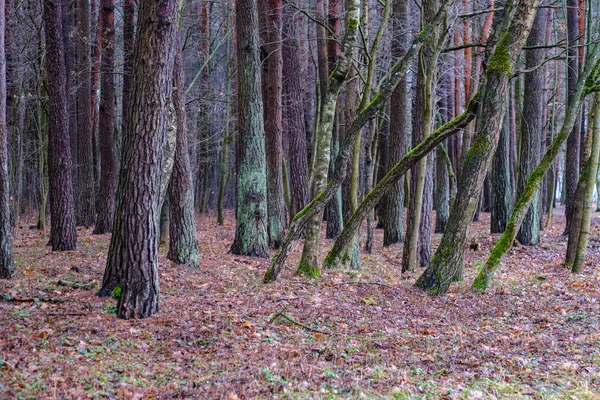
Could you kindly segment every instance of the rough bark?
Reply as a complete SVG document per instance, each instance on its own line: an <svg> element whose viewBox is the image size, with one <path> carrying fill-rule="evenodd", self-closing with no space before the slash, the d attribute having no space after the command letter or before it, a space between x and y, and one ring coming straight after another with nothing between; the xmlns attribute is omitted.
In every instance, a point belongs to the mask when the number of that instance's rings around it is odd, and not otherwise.
<svg viewBox="0 0 600 400"><path fill-rule="evenodd" d="M492 165L492 182L491 205L491 225L490 227L491 233L502 233L506 228L510 215L512 203L512 190L510 178L509 157L510 134L509 129L509 116L505 115L498 144Z"/></svg>
<svg viewBox="0 0 600 400"><path fill-rule="evenodd" d="M71 178L71 160L69 134L65 127L69 126L69 119L67 108L66 75L61 10L61 4L59 0L44 0L44 25L46 41L46 67L47 75L54 78L48 80L47 88L48 92L48 159L51 223L50 242L54 251L75 250L77 239L75 227L75 218L73 188Z"/></svg>
<svg viewBox="0 0 600 400"><path fill-rule="evenodd" d="M107 295L111 293L118 298L117 316L125 319L149 317L158 311L159 291L158 272L159 216L172 165L171 152L174 151L172 140L175 134L173 112L171 102L174 59L176 46L177 0L145 1L140 4L139 15L138 36L135 43L132 68L136 73L133 78L128 114L129 118L125 123L122 161L119 179L114 227L109 249L101 294Z"/></svg>
<svg viewBox="0 0 600 400"><path fill-rule="evenodd" d="M237 186L237 211L235 240L230 249L233 254L261 257L269 257L268 232L266 165L263 114L263 105L261 95L261 78L258 36L258 13L256 0L237 0L236 5L238 77L238 116L239 136Z"/></svg>
<svg viewBox="0 0 600 400"><path fill-rule="evenodd" d="M135 35L135 0L123 0L123 72L122 95L122 125L121 132L123 132L125 123L129 118L127 114L129 107L133 78L133 50Z"/></svg>
<svg viewBox="0 0 600 400"><path fill-rule="evenodd" d="M517 188L517 198L523 192L526 181L541 159L540 150L545 122L544 118L545 98L544 94L545 78L545 69L539 66L543 61L545 53L544 48L528 49L525 54L525 69L535 69L525 75L523 107L520 137L520 151L518 167ZM540 237L540 195L539 190L534 196L528 212L523 222L517 238L524 245L534 245L539 243ZM546 9L540 9L537 14L526 44L530 46L540 46L544 44L546 28Z"/></svg>
<svg viewBox="0 0 600 400"><path fill-rule="evenodd" d="M509 83L516 61L527 38L535 17L538 0L525 0L518 3L514 16L505 15L503 19L511 22L507 30L498 29L491 34L499 38L497 44L487 51L494 51L488 59L481 95L482 105L477 121L475 138L466 156L458 187L457 196L452 209L446 229L430 265L416 282L416 286L432 294L444 294L456 276L462 276L464 252L469 229L481 195L482 187L498 143L505 110L505 99L508 91ZM504 13L502 10L496 17Z"/></svg>
<svg viewBox="0 0 600 400"><path fill-rule="evenodd" d="M169 225L169 249L167 258L175 263L192 267L198 267L198 246L194 210L194 190L191 165L188 146L188 133L186 129L185 86L185 81L180 44L176 39L176 51L173 75L173 102L177 124L176 133L177 137L173 169L168 191L170 224Z"/></svg>
<svg viewBox="0 0 600 400"><path fill-rule="evenodd" d="M115 41L114 12L115 5L114 0L102 0L100 12L102 16L102 44L101 69L102 73L101 80L101 93L99 114L99 136L101 169L99 198L98 199L98 213L96 219L95 234L102 234L112 231L114 217L115 199L117 183L117 150L115 138L114 75L114 45Z"/></svg>
<svg viewBox="0 0 600 400"><path fill-rule="evenodd" d="M564 182L566 186L566 191L565 195L566 201L565 207L566 225L564 234L568 236L570 229L571 219L580 166L580 119L579 117L573 128L573 132L569 137L567 141ZM567 55L567 107L576 102L575 93L575 88L577 84L579 67L577 46L579 33L578 24L578 0L567 0L567 38L568 42Z"/></svg>
<svg viewBox="0 0 600 400"><path fill-rule="evenodd" d="M406 143L408 112L408 83L405 75L399 82L391 97L390 112L390 129L389 142L388 165L392 168L406 153ZM383 246L386 247L403 241L404 209L405 197L403 181L398 181L383 199L384 208L383 219L384 231ZM403 57L406 52L407 41L410 24L408 18L408 0L394 0L393 7L392 23L393 25L392 56L397 59Z"/></svg>
<svg viewBox="0 0 600 400"><path fill-rule="evenodd" d="M77 224L88 227L94 224L95 216L94 167L92 141L91 94L91 81L90 76L91 72L90 55L90 0L77 0L77 95L77 186Z"/></svg>

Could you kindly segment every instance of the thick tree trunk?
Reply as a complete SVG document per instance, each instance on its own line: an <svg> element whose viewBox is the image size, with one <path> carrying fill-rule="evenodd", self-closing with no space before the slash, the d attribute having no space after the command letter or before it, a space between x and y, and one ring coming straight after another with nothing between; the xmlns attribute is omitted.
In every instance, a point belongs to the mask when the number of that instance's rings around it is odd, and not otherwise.
<svg viewBox="0 0 600 400"><path fill-rule="evenodd" d="M267 184L268 226L269 242L271 247L277 248L281 241L287 221L284 201L283 178L282 172L283 152L282 99L282 74L283 70L282 49L282 0L262 0L260 4L263 42L261 50L265 58L263 62L263 93L264 115L265 144L267 167Z"/></svg>
<svg viewBox="0 0 600 400"><path fill-rule="evenodd" d="M122 114L121 118L122 124L121 132L123 132L125 124L129 117L127 114L129 107L133 78L133 51L135 35L135 0L123 0L123 72L122 95Z"/></svg>
<svg viewBox="0 0 600 400"><path fill-rule="evenodd" d="M95 216L94 167L92 141L91 95L91 81L90 76L91 72L90 57L90 0L77 0L77 77L77 152L77 225L88 227L94 224Z"/></svg>
<svg viewBox="0 0 600 400"><path fill-rule="evenodd" d="M5 4L5 0L0 0L0 279L9 279L14 275L12 249L11 222L10 205L10 195L8 165L9 154L8 149L8 133L6 121L6 68L5 45L5 29L6 25Z"/></svg>
<svg viewBox="0 0 600 400"><path fill-rule="evenodd" d="M98 202L98 214L96 219L95 234L103 234L111 231L113 226L117 180L117 150L115 141L114 72L114 44L115 40L114 17L114 0L102 0L101 6L102 24L102 45L101 68L102 72L101 83L101 92L99 116L99 135L101 170L100 187Z"/></svg>
<svg viewBox="0 0 600 400"><path fill-rule="evenodd" d="M59 0L44 0L44 24L46 40L46 61L47 75L54 78L48 80L48 159L51 223L50 242L54 251L75 250L77 239L75 227L74 201L71 177L71 158L69 142L69 132L64 128L70 125L67 109L66 75L61 10L61 4Z"/></svg>
<svg viewBox="0 0 600 400"><path fill-rule="evenodd" d="M483 183L488 171L497 146L505 111L505 101L512 72L522 47L526 40L534 20L539 0L522 0L517 6L514 16L504 15L503 21L511 21L508 30L498 29L494 32L489 52L493 51L489 57L481 91L482 104L476 126L476 135L465 159L456 197L446 229L430 265L417 281L416 286L432 294L444 294L456 276L462 276L464 250L470 225L480 199ZM493 47L495 38L500 38ZM505 12L500 11L496 18Z"/></svg>
<svg viewBox="0 0 600 400"><path fill-rule="evenodd" d="M525 68L534 70L525 75L523 108L520 137L520 151L517 184L517 198L521 195L528 178L539 162L540 158L540 150L545 123L544 118L545 98L544 94L545 78L545 68L539 67L543 61L545 53L544 49L531 49L526 51L525 58ZM531 205L522 225L517 238L524 245L535 245L539 243L540 237L540 224L541 218L539 205L540 201L540 194L538 190L532 200ZM527 46L540 46L544 44L546 28L546 10L541 8L538 12L527 41Z"/></svg>
<svg viewBox="0 0 600 400"><path fill-rule="evenodd" d="M177 37L176 44L176 51L173 75L173 104L175 108L176 121L177 125L176 132L177 137L173 169L168 191L170 224L169 225L169 251L166 257L175 263L198 268L198 244L194 211L194 189L188 145L188 133L186 128L185 81L181 51L181 47Z"/></svg>
<svg viewBox="0 0 600 400"><path fill-rule="evenodd" d="M566 203L565 212L566 220L565 235L569 235L575 193L578 181L580 166L580 118L578 118L573 128L573 132L568 138L567 145L564 180L566 187ZM578 0L567 0L567 38L568 42L567 55L567 105L569 106L575 102L575 89L577 84L579 67L577 46L579 41L578 16Z"/></svg>
<svg viewBox="0 0 600 400"><path fill-rule="evenodd" d="M286 117L286 124L289 147L290 182L291 192L291 216L295 215L305 206L309 199L308 176L308 162L303 103L301 64L300 57L300 48L298 34L298 20L295 9L288 6L284 8L282 53L284 66L283 71L284 112Z"/></svg>
<svg viewBox="0 0 600 400"><path fill-rule="evenodd" d="M158 311L159 289L158 272L159 222L161 206L172 168L173 139L176 133L171 102L174 58L176 48L177 20L177 0L163 1L145 1L140 3L138 35L134 48L132 70L137 71L133 78L128 113L129 118L125 123L122 164L119 179L114 227L109 249L101 294L106 295L111 293L118 298L117 316L125 319L149 317Z"/></svg>
<svg viewBox="0 0 600 400"><path fill-rule="evenodd" d="M406 154L406 141L408 117L408 83L405 75L399 82L391 97L390 112L390 129L388 163L390 169ZM399 180L383 199L384 208L383 218L384 231L383 246L385 247L403 241L404 209L405 198L404 187L404 182ZM393 4L393 12L392 21L393 27L392 56L398 60L405 55L409 28L410 24L408 18L408 0L395 0Z"/></svg>
<svg viewBox="0 0 600 400"><path fill-rule="evenodd" d="M236 0L238 78L239 82L238 95L238 117L239 135L237 189L237 212L235 240L230 249L233 254L261 257L269 257L268 232L266 165L263 114L263 105L261 95L261 78L258 36L258 19L257 0Z"/></svg>

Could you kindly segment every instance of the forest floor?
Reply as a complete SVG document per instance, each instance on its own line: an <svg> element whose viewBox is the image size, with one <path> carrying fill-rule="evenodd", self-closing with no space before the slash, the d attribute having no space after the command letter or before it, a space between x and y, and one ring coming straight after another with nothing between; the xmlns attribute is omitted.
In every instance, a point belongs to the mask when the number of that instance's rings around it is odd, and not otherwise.
<svg viewBox="0 0 600 400"><path fill-rule="evenodd" d="M231 214L224 226L217 226L215 217L200 217L198 227L202 267L196 270L172 265L161 248L160 269L161 300L159 314L145 320L124 321L115 318L115 300L95 296L106 260L109 236L91 236L91 230L80 230L78 251L53 254L46 245L47 236L24 225L17 229L15 247L16 279L0 282L0 398L196 398L200 399L341 398L449 399L478 398L600 399L600 214L595 214L585 272L574 276L561 266L567 242L561 235L565 217L556 214L554 226L544 231L541 246L511 248L491 287L484 295L468 288L498 235L489 235L489 214L482 214L482 221L473 224L469 241L473 244L466 254L465 282L453 285L447 296L430 297L412 286L419 273L400 275L401 245L381 250L382 232L377 229L374 255L362 254L362 271L326 271L320 279L309 280L292 275L301 248L299 243L279 282L268 285L260 283L269 261L227 254L236 229ZM280 312L311 329L304 328L280 316L271 321ZM61 286L62 281L82 283L84 287ZM323 241L325 251L332 241Z"/></svg>

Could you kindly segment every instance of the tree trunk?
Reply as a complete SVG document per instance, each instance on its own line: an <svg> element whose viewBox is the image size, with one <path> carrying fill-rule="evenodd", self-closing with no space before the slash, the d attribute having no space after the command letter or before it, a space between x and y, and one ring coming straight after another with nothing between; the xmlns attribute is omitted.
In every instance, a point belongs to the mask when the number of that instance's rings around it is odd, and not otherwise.
<svg viewBox="0 0 600 400"><path fill-rule="evenodd" d="M239 82L238 95L238 116L239 136L237 186L237 212L235 240L230 249L233 254L260 257L269 257L268 239L267 188L263 115L263 106L261 94L261 78L258 37L258 19L257 0L236 0L238 78Z"/></svg>
<svg viewBox="0 0 600 400"><path fill-rule="evenodd" d="M169 229L169 251L166 257L177 264L186 265L194 268L198 267L198 244L194 211L194 189L188 145L188 133L186 128L185 81L181 50L178 37L177 36L175 61L173 73L173 104L175 108L176 121L177 125L176 131L177 137L173 169L168 191L170 224Z"/></svg>
<svg viewBox="0 0 600 400"><path fill-rule="evenodd" d="M6 68L5 45L5 29L6 25L5 4L5 0L0 0L0 279L8 279L12 277L14 273L13 265L12 246L10 204L10 195L8 165L9 154L8 149L8 132L6 122Z"/></svg>
<svg viewBox="0 0 600 400"><path fill-rule="evenodd" d="M509 119L508 115L505 115L497 149L492 162L492 183L491 206L491 224L490 228L492 233L502 233L506 228L510 215L512 204L512 191L510 177L509 146L510 144Z"/></svg>
<svg viewBox="0 0 600 400"><path fill-rule="evenodd" d="M122 114L121 119L122 123L121 132L123 132L125 124L129 117L127 114L129 107L133 78L133 51L135 35L135 0L123 0L123 72L122 95Z"/></svg>
<svg viewBox="0 0 600 400"><path fill-rule="evenodd" d="M523 107L520 137L520 151L517 184L517 198L521 195L528 178L539 162L541 145L545 123L544 118L544 104L545 68L539 67L543 61L545 53L544 49L528 49L525 54L525 69L535 69L525 75ZM535 245L539 243L540 237L540 222L541 218L539 205L540 201L540 194L538 190L532 200L531 205L522 225L517 238L524 245ZM541 8L538 12L527 41L527 46L540 46L544 44L546 28L546 10Z"/></svg>
<svg viewBox="0 0 600 400"><path fill-rule="evenodd" d="M390 128L388 162L389 168L393 167L406 154L406 141L408 117L408 83L405 75L399 82L391 97L390 112ZM403 241L404 211L405 196L403 181L398 181L383 199L384 209L384 234L383 243L384 247ZM395 59L400 59L406 54L407 36L410 24L408 18L408 0L395 0L393 4L393 11L392 22L393 26L392 55Z"/></svg>
<svg viewBox="0 0 600 400"><path fill-rule="evenodd" d="M282 0L263 0L260 7L263 42L261 51L264 56L262 74L264 113L265 146L267 162L267 184L268 226L269 242L272 248L277 248L281 241L286 224L286 211L284 201L283 181L282 168L283 156L282 97L282 74L283 70L282 49Z"/></svg>
<svg viewBox="0 0 600 400"><path fill-rule="evenodd" d="M573 128L573 132L568 136L567 145L564 180L566 187L566 205L565 209L566 225L564 235L569 235L573 206L578 179L580 166L580 118L578 118ZM577 84L579 67L577 46L579 33L578 24L578 0L567 0L567 38L568 42L567 55L567 107L575 102L575 88Z"/></svg>
<svg viewBox="0 0 600 400"><path fill-rule="evenodd" d="M114 18L114 0L102 0L101 6L102 22L102 45L101 68L102 72L101 81L101 92L99 116L99 135L101 170L100 187L98 202L98 214L96 219L95 234L102 234L112 231L114 218L115 198L117 182L117 150L115 141L114 72L114 43L115 39Z"/></svg>
<svg viewBox="0 0 600 400"><path fill-rule="evenodd" d="M475 138L466 156L455 200L446 229L430 265L417 281L415 285L431 294L444 294L456 276L462 276L464 250L470 225L480 198L483 184L497 146L505 111L505 101L512 72L522 47L528 36L535 17L538 0L522 0L517 6L514 16L506 15L497 23L503 25L511 21L508 30L496 28L487 50L491 55L487 63L482 90L482 105L478 116ZM505 11L498 11L497 18ZM495 38L499 39L494 47Z"/></svg>
<svg viewBox="0 0 600 400"><path fill-rule="evenodd" d="M53 79L48 79L47 89L48 93L48 160L51 219L51 225L50 242L54 251L75 250L77 239L75 225L74 202L71 178L71 158L69 140L69 132L64 128L70 125L67 109L66 75L61 10L61 4L59 0L44 0L44 24L46 40L46 61L47 75Z"/></svg>
<svg viewBox="0 0 600 400"><path fill-rule="evenodd" d="M432 190L431 179L431 160L427 157L419 161L411 175L411 185L412 191L409 203L405 245L403 246L402 271L412 271L417 264L421 265L429 263L428 257L431 232L431 194ZM433 98L435 77L434 77L439 51L440 32L437 28L420 51L418 68L416 96L413 115L412 136L413 143L419 143L430 134L433 120ZM422 1L421 18L421 28L425 27L433 18L437 4L437 0ZM429 190L425 192L426 185Z"/></svg>
<svg viewBox="0 0 600 400"><path fill-rule="evenodd" d="M78 75L77 90L77 180L77 224L88 228L94 224L95 216L94 167L92 141L91 96L91 81L90 76L91 72L90 57L90 0L77 0L77 71Z"/></svg>
<svg viewBox="0 0 600 400"><path fill-rule="evenodd" d="M149 317L158 311L159 289L158 272L159 221L161 207L171 171L175 130L174 111L171 104L174 59L176 47L176 33L177 0L163 1L145 1L140 3L138 35L134 48L132 70L136 72L133 78L128 113L129 118L125 123L122 164L119 179L114 229L109 248L101 295L113 294L118 299L117 316L125 319Z"/></svg>

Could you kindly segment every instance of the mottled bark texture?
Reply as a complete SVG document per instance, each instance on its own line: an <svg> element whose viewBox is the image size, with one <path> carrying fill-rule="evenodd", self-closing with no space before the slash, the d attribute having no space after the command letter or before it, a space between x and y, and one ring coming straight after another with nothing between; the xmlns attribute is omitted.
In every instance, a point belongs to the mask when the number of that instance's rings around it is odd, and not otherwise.
<svg viewBox="0 0 600 400"><path fill-rule="evenodd" d="M517 179L517 198L521 195L528 178L541 159L540 151L545 123L544 118L545 99L544 90L546 76L544 67L539 67L543 62L545 50L541 48L536 48L525 51L525 68L534 70L524 75L524 95L520 139L520 149ZM541 214L540 206L540 194L538 190L533 198L528 212L523 222L517 238L524 245L535 245L539 243ZM527 46L543 46L545 37L547 9L539 9L527 41Z"/></svg>
<svg viewBox="0 0 600 400"><path fill-rule="evenodd" d="M271 247L277 248L281 242L287 220L284 198L282 167L283 163L283 154L282 97L282 75L283 71L282 48L282 0L261 0L260 4L262 45L261 50L265 57L263 61L263 79L262 83L263 89L264 119L265 144L267 167L267 198L269 243Z"/></svg>
<svg viewBox="0 0 600 400"><path fill-rule="evenodd" d="M173 103L175 110L177 128L176 133L177 137L173 169L168 191L170 220L169 229L169 249L167 258L176 263L193 267L198 267L198 253L199 253L194 211L194 190L191 165L188 146L188 133L186 129L185 81L180 43L177 39L175 61L173 73Z"/></svg>
<svg viewBox="0 0 600 400"><path fill-rule="evenodd" d="M569 136L567 141L564 180L566 187L565 195L566 199L565 209L566 223L564 234L568 236L570 229L571 219L580 166L580 143L581 139L580 130L580 118L578 118L573 128L573 132ZM567 38L568 42L567 55L567 107L576 102L575 93L575 89L577 84L579 67L577 46L579 40L578 17L578 0L567 0Z"/></svg>
<svg viewBox="0 0 600 400"><path fill-rule="evenodd" d="M99 139L101 171L96 225L94 230L94 234L103 234L111 231L113 226L117 180L117 150L115 136L115 115L114 98L115 94L114 81L114 45L115 41L114 12L115 5L114 0L102 0L100 11L102 18L101 92L99 115Z"/></svg>
<svg viewBox="0 0 600 400"><path fill-rule="evenodd" d="M505 111L505 100L515 63L526 40L534 20L539 0L524 0L518 3L514 15L502 15L505 11L499 11L495 18L502 16L502 22L498 22L499 25L511 24L507 29L496 28L492 35L489 52L493 52L487 60L487 68L483 78L484 82L481 91L482 106L477 118L475 138L466 156L458 187L457 196L452 208L446 229L430 265L416 282L416 286L432 294L441 294L447 291L452 281L458 276L462 276L464 250L470 226L480 199L483 183L488 171L497 146Z"/></svg>
<svg viewBox="0 0 600 400"><path fill-rule="evenodd" d="M54 251L75 250L77 239L75 227L75 211L71 173L71 160L69 132L65 129L69 124L69 116L67 110L66 74L61 11L61 4L59 0L44 0L44 24L46 43L46 70L49 77L47 85L48 97L48 160L51 221L50 243Z"/></svg>
<svg viewBox="0 0 600 400"><path fill-rule="evenodd" d="M296 215L307 203L309 199L308 174L308 162L306 136L304 118L301 65L298 32L298 18L296 10L290 6L285 6L283 16L283 45L282 52L284 69L283 70L283 87L284 99L283 103L289 147L290 184L291 196L291 216Z"/></svg>
<svg viewBox="0 0 600 400"><path fill-rule="evenodd" d="M91 83L90 44L90 0L77 0L77 86L77 170L77 224L88 227L94 225L95 215L94 168L92 138L91 99Z"/></svg>
<svg viewBox="0 0 600 400"><path fill-rule="evenodd" d="M149 317L158 311L159 292L158 271L159 219L163 198L170 174L172 145L171 138L175 133L172 100L172 79L176 46L177 0L149 1L140 3L137 36L134 48L133 65L134 74L128 112L129 118L125 123L122 161L117 194L117 204L114 227L109 249L101 294L118 296L117 316L125 319Z"/></svg>
<svg viewBox="0 0 600 400"><path fill-rule="evenodd" d="M406 151L406 140L408 121L408 85L406 75L399 82L391 97L390 112L390 126L389 143L388 164L391 168L403 157ZM384 197L383 204L384 209L383 216L384 235L383 242L384 247L403 241L404 209L405 197L403 180L399 180ZM392 24L393 34L391 51L394 58L398 59L405 55L410 24L408 17L408 0L395 0L393 4Z"/></svg>
<svg viewBox="0 0 600 400"><path fill-rule="evenodd" d="M263 116L263 104L261 94L261 77L258 36L258 19L257 0L237 0L236 5L238 77L238 119L239 135L237 161L237 211L235 239L230 249L233 254L261 257L269 257L268 233L266 161Z"/></svg>
<svg viewBox="0 0 600 400"><path fill-rule="evenodd" d="M6 79L5 33L6 20L5 9L6 9L5 0L0 0L0 279L8 279L12 277L14 272L13 268L12 245L10 211L10 199L8 165L9 152L8 151L8 131L6 121L6 96L7 92Z"/></svg>
<svg viewBox="0 0 600 400"><path fill-rule="evenodd" d="M133 78L133 50L135 34L135 0L123 0L123 71L122 94L122 114L121 118L122 122L122 127L121 131L123 132L125 123L129 118L127 114L130 100Z"/></svg>

